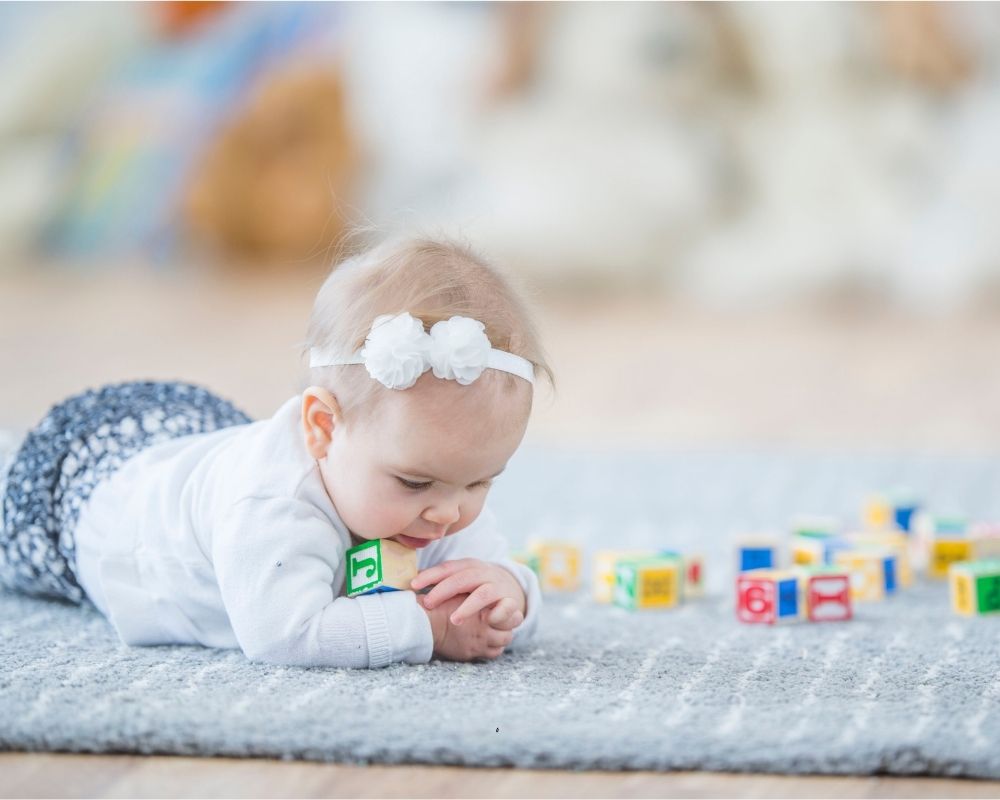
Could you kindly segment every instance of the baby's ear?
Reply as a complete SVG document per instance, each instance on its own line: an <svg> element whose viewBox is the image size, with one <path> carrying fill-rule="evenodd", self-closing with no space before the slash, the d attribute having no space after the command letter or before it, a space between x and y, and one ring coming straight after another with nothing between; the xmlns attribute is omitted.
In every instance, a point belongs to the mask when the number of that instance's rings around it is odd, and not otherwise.
<svg viewBox="0 0 1000 800"><path fill-rule="evenodd" d="M318 460L325 458L336 427L342 419L340 406L333 394L322 387L312 386L304 391L302 401L302 421L305 444L311 455Z"/></svg>

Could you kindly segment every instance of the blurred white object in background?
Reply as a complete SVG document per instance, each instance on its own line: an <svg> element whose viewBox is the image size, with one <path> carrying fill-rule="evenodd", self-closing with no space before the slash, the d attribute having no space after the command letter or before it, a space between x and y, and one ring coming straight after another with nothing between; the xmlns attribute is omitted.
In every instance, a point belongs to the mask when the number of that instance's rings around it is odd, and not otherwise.
<svg viewBox="0 0 1000 800"><path fill-rule="evenodd" d="M718 200L725 153L705 120L705 106L718 105L713 62L719 57L705 14L679 4L547 4L532 10L540 29L532 73L518 92L491 102L488 83L505 55L494 8L475 17L449 6L406 6L404 24L376 5L358 11L349 74L355 76L361 122L380 168L372 206L377 223L394 225L416 220L426 229L464 236L542 283L650 284L703 228Z"/></svg>

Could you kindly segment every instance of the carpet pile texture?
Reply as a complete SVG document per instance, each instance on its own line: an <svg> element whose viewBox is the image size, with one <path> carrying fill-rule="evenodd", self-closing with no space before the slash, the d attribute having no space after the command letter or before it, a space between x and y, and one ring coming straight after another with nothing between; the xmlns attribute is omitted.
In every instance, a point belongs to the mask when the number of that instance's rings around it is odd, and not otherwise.
<svg viewBox="0 0 1000 800"><path fill-rule="evenodd" d="M659 546L704 553L709 571L709 595L671 612L632 613L591 603L588 593L548 598L535 647L483 664L434 663L368 672L277 667L249 663L240 652L184 647L126 648L96 611L0 593L0 745L2 749L255 756L352 762L615 769L699 770L850 774L914 774L1000 778L1000 618L964 619L950 613L945 585L925 583L884 602L859 606L853 622L771 627L738 624L731 590L733 537L749 532L784 529L797 513L833 514L855 522L865 496L873 490L908 485L933 508L1000 520L1000 458L753 452L594 452L528 448L517 455L495 488L492 503L516 547L533 535L576 539L589 554L600 548Z"/></svg>

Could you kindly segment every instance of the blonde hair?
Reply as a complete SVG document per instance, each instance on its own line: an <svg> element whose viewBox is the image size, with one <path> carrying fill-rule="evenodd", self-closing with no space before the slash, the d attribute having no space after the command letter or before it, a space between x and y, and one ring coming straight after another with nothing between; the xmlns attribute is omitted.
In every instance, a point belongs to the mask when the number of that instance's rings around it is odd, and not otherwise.
<svg viewBox="0 0 1000 800"><path fill-rule="evenodd" d="M393 239L347 258L334 267L318 292L310 319L304 356L314 347L350 355L363 346L375 317L407 311L428 330L437 322L457 315L471 317L483 323L492 347L522 356L533 363L536 382L543 376L554 389L555 383L523 287L516 287L513 278L472 251L471 246L451 240L420 238ZM388 390L370 377L362 365L307 368L301 386L320 385L336 393L346 418L358 410L364 419ZM523 380L509 373L485 370L500 392L513 392Z"/></svg>

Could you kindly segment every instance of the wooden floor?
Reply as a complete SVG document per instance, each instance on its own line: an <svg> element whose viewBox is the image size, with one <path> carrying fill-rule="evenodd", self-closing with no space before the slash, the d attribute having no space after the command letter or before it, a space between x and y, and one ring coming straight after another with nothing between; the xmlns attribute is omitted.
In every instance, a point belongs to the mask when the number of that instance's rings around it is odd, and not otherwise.
<svg viewBox="0 0 1000 800"><path fill-rule="evenodd" d="M805 309L723 316L648 299L542 298L542 325L559 381L558 395L539 400L528 440L574 446L755 445L850 449L1000 452L1000 316L984 313L932 320L900 317L883 310ZM29 428L53 402L90 385L143 377L182 378L206 384L258 416L268 415L296 390L298 344L319 276L262 276L236 281L207 273L106 273L0 275L0 427ZM420 767L363 767L245 760L0 753L0 796L107 797L457 796L474 797L648 796L845 797L1000 797L1000 783L949 780L722 775L702 773L577 773Z"/></svg>
<svg viewBox="0 0 1000 800"><path fill-rule="evenodd" d="M0 754L0 797L96 797L100 798L191 797L209 798L222 797L274 798L285 797L458 797L481 798L526 797L697 797L936 798L987 798L1000 796L1000 783L933 779L818 777L699 773L605 772L577 772L401 766L368 767L242 759L201 759L162 757Z"/></svg>

